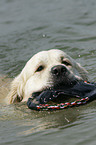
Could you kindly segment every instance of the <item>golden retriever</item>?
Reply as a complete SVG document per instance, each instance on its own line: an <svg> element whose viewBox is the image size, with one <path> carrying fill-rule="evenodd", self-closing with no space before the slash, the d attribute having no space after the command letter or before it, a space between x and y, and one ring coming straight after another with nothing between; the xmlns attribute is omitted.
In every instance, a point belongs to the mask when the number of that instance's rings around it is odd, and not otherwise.
<svg viewBox="0 0 96 145"><path fill-rule="evenodd" d="M65 86L66 85L71 82L75 78L79 80L87 80L87 71L78 63L64 52L60 50L56 49L51 49L53 50L43 51L42 51L36 54L28 61L23 69L19 75L12 81L10 91L6 99L7 103L21 102L27 101L29 97L31 97L33 93L40 92L48 88L50 88L56 85L56 84L60 85L62 82Z"/></svg>

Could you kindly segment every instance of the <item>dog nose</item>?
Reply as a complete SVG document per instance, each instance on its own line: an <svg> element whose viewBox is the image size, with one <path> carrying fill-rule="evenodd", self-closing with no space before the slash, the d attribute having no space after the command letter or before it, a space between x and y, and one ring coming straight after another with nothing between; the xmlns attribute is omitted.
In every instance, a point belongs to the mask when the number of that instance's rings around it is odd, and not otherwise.
<svg viewBox="0 0 96 145"><path fill-rule="evenodd" d="M66 73L67 72L67 68L64 66L62 65L58 65L51 68L51 73L56 76L62 75Z"/></svg>

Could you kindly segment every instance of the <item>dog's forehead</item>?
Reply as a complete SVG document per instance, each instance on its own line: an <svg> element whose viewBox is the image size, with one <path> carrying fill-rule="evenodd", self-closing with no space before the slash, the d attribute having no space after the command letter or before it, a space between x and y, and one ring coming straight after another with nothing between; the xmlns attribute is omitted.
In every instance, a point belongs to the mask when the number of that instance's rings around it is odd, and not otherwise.
<svg viewBox="0 0 96 145"><path fill-rule="evenodd" d="M70 59L69 58L71 59L66 53L60 50L56 49L52 49L47 51L42 51L36 54L27 62L27 66L30 65L31 66L32 64L33 67L44 64L50 64L58 62L60 62L62 57Z"/></svg>
<svg viewBox="0 0 96 145"><path fill-rule="evenodd" d="M55 57L53 58L63 57L67 58L68 56L66 53L61 50L56 49L52 49L47 52L50 54L51 57L51 55Z"/></svg>
<svg viewBox="0 0 96 145"><path fill-rule="evenodd" d="M36 54L32 57L32 60L36 61L34 62L39 61L41 61L44 60L42 61L47 60L45 61L52 59L57 59L63 56L63 57L68 58L68 55L64 52L60 50L56 49L51 49L53 50L43 51L42 51Z"/></svg>

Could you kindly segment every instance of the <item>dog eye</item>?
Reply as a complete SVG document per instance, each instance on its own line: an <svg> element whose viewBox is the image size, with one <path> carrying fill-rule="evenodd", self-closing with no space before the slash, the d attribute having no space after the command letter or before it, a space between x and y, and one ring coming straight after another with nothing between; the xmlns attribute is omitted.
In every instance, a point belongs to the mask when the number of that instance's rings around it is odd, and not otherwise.
<svg viewBox="0 0 96 145"><path fill-rule="evenodd" d="M38 67L36 71L37 72L42 71L44 68L42 65Z"/></svg>
<svg viewBox="0 0 96 145"><path fill-rule="evenodd" d="M65 64L67 66L71 66L71 63L70 62L66 60L62 60L62 64Z"/></svg>

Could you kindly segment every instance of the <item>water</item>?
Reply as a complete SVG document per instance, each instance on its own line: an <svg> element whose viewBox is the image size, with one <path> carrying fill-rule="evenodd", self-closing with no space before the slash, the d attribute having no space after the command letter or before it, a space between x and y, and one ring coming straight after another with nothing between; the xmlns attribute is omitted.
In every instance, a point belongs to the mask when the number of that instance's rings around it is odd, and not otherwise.
<svg viewBox="0 0 96 145"><path fill-rule="evenodd" d="M0 0L0 75L9 76L3 80L5 81L0 84L4 90L8 87L10 82L10 78L14 78L21 71L25 64L31 56L38 52L42 50L46 50L56 48L60 49L66 52L77 61L83 65L87 69L91 81L96 81L96 0L46 0L26 0ZM0 104L0 144L2 145L6 144L15 145L19 144L26 145L38 145L36 144L44 145L42 144L61 145L65 144L72 145L96 145L96 101L95 101L87 105L75 108L68 109L60 111L46 112L41 112L31 111L27 108L26 104L10 105Z"/></svg>

